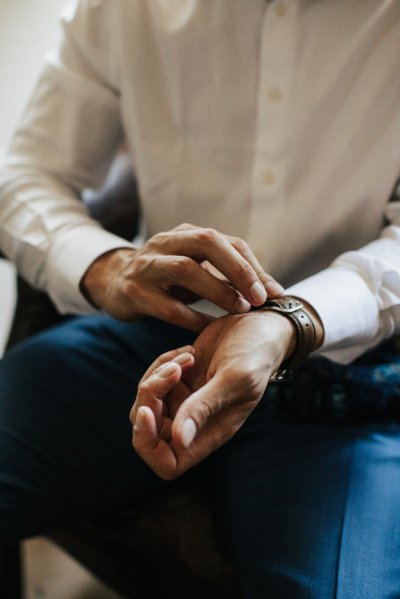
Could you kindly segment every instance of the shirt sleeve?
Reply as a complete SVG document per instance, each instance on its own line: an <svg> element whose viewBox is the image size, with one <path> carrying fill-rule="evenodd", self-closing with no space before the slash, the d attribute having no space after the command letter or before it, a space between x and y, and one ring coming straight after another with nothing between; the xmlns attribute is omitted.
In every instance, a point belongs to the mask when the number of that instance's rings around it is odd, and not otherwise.
<svg viewBox="0 0 400 599"><path fill-rule="evenodd" d="M384 228L379 238L356 251L349 251L339 256L330 267L290 287L287 292L307 300L317 311L324 325L325 335L323 344L316 353L339 363L349 363L386 338L400 332L400 202L393 202L388 205L387 215L391 224Z"/></svg>
<svg viewBox="0 0 400 599"><path fill-rule="evenodd" d="M74 0L67 5L62 16L62 40L58 50L49 55L35 90L12 141L0 175L0 248L16 265L22 275L35 286L47 291L61 313L88 313L93 309L79 291L79 281L95 257L117 247L133 247L129 243L103 230L98 223L89 217L80 197L82 189L97 187L103 180L122 137L118 88L115 72L110 66L116 60L106 42L112 37L112 2L93 3L88 0Z"/></svg>

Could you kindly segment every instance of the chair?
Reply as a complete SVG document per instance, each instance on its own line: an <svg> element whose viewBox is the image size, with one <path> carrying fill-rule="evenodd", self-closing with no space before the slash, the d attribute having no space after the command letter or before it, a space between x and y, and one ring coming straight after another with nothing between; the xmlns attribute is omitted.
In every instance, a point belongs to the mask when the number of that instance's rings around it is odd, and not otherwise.
<svg viewBox="0 0 400 599"><path fill-rule="evenodd" d="M207 486L207 481L190 475L166 485L160 493L151 499L134 505L131 509L73 529L56 531L48 536L94 573L99 578L126 597L134 599L145 599L159 594L168 599L227 598L234 599L239 597L234 573L223 552L210 507L210 490ZM85 193L83 198L93 216L99 220L105 228L127 239L132 239L138 227L139 215L137 189L129 161L126 156L120 155L115 162L103 188L97 193ZM35 333L62 320L49 298L43 293L33 288L18 275L17 280L17 305L6 349ZM10 599L22 599L22 572L19 546L0 550L0 575L6 582Z"/></svg>

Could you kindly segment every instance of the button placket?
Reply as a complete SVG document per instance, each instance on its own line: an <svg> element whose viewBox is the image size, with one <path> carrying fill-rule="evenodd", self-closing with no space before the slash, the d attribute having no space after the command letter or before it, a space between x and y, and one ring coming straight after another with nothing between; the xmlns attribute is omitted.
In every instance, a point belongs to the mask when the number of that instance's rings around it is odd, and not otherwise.
<svg viewBox="0 0 400 599"><path fill-rule="evenodd" d="M285 161L289 148L290 135L289 118L290 99L296 56L296 19L295 0L289 10L284 2L280 0L272 3L266 8L261 39L259 88L258 93L258 111L255 138L255 149L253 169L252 196L254 208L250 222L250 237L255 240L269 226L274 227L272 214L280 215L280 210L272 210L272 205L283 202L285 184L284 177Z"/></svg>
<svg viewBox="0 0 400 599"><path fill-rule="evenodd" d="M287 5L283 1L279 0L274 4L274 10L275 14L279 17L283 17L287 15L288 13L288 9Z"/></svg>

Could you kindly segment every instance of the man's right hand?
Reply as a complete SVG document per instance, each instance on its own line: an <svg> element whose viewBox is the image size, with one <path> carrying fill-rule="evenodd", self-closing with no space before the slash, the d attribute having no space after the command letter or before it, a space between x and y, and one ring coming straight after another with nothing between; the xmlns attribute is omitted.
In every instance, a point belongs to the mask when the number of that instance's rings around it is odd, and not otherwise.
<svg viewBox="0 0 400 599"><path fill-rule="evenodd" d="M146 314L194 331L201 331L212 319L208 316L190 309L186 304L203 297L230 313L244 313L249 311L251 305L261 305L268 297L277 297L283 293L283 288L269 275L264 271L251 250L243 240L224 235L213 229L182 225L170 231L153 235L141 249L117 249L100 256L87 270L81 282L82 291L94 304L119 320L129 321ZM212 269L204 267L204 263L212 264Z"/></svg>

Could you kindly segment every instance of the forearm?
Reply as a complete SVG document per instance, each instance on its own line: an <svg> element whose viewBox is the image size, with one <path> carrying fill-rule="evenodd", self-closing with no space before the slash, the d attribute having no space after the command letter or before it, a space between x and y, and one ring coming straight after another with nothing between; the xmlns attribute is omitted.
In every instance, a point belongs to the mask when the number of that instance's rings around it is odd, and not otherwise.
<svg viewBox="0 0 400 599"><path fill-rule="evenodd" d="M35 169L3 169L0 186L0 246L3 253L15 263L21 275L35 286L46 291L52 298L61 312L76 313L88 313L93 309L86 301L79 291L79 281L87 268L99 255L116 247L131 246L127 242L106 232L88 216L84 206L67 185Z"/></svg>
<svg viewBox="0 0 400 599"><path fill-rule="evenodd" d="M91 41L87 36L83 3L74 8L77 14L72 14L72 4L63 22L64 34L60 50L49 57L18 129L15 134L0 176L0 248L16 264L22 275L34 285L48 292L61 312L83 313L93 310L79 292L79 281L87 268L99 255L116 247L129 246L126 242L103 231L95 221L91 220L80 200L80 192L87 187L97 187L105 175L121 138L118 94L113 92L104 65L92 65L89 58ZM103 51L108 57L108 48L104 45Z"/></svg>

